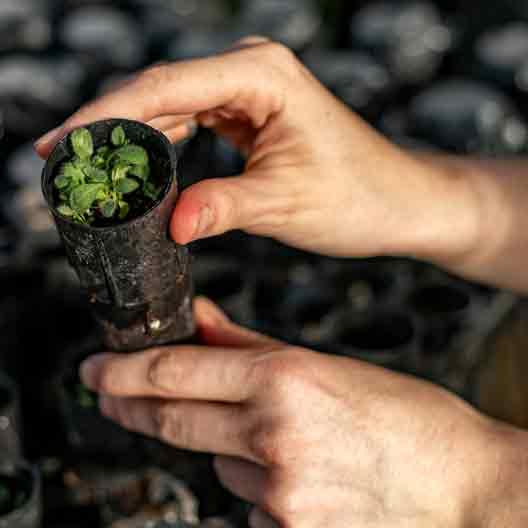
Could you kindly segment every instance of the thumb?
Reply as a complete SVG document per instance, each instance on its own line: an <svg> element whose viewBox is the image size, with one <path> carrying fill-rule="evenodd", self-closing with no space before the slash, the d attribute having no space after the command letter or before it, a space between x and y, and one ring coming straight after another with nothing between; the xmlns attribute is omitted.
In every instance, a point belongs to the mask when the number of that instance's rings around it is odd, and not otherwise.
<svg viewBox="0 0 528 528"><path fill-rule="evenodd" d="M178 199L171 221L171 235L178 244L186 244L194 240L222 234L230 230L239 229L255 234L273 236L277 233L277 229L285 223L291 207L292 197L287 188L269 175L247 173L242 176L204 180L186 189Z"/></svg>

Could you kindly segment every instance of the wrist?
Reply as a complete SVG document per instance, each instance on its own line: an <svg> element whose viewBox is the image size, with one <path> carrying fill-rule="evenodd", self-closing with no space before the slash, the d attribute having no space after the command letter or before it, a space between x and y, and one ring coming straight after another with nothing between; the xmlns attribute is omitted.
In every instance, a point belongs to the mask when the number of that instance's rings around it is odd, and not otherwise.
<svg viewBox="0 0 528 528"><path fill-rule="evenodd" d="M467 169L450 158L424 154L411 157L410 165L416 176L416 192L414 192L414 203L410 203L408 210L414 212L406 217L407 225L402 228L407 237L402 246L406 249L405 254L419 259L428 261L445 268L463 273L464 263L473 258L479 247L483 230L482 213L483 208L481 194L473 179L468 174Z"/></svg>
<svg viewBox="0 0 528 528"><path fill-rule="evenodd" d="M466 525L470 528L504 528L523 528L528 526L528 432L517 429L501 423L489 420L492 424L489 431L485 436L482 452L482 469L476 471L473 477L474 484L473 497L473 510L472 521Z"/></svg>

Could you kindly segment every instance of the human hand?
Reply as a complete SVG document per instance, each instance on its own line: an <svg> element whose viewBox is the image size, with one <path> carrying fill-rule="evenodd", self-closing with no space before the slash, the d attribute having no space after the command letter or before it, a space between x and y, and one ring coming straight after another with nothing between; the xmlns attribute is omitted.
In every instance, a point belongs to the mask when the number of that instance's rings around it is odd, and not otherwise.
<svg viewBox="0 0 528 528"><path fill-rule="evenodd" d="M182 193L175 210L171 229L174 239L182 244L237 228L255 234L269 236L299 248L331 255L360 256L395 254L454 259L465 253L475 238L475 222L472 196L463 179L451 178L440 167L409 155L390 143L331 95L285 47L258 37L250 37L238 43L234 50L209 58L154 66L128 80L110 93L83 107L58 128L37 143L38 152L45 158L59 139L71 129L96 120L112 117L129 118L147 122L163 131L175 142L188 134L188 121L194 120L226 137L248 156L244 175L225 179L210 179L192 186Z"/></svg>
<svg viewBox="0 0 528 528"><path fill-rule="evenodd" d="M128 355L104 354L91 358L80 367L84 384L102 394L100 402L102 413L129 429L161 439L177 447L217 454L216 469L223 484L234 493L257 506L250 517L252 528L274 526L302 528L475 527L527 526L526 485L526 434L486 419L456 397L432 385L347 358L334 357L292 347L234 325L208 300L196 300L196 317L204 346L171 346Z"/></svg>

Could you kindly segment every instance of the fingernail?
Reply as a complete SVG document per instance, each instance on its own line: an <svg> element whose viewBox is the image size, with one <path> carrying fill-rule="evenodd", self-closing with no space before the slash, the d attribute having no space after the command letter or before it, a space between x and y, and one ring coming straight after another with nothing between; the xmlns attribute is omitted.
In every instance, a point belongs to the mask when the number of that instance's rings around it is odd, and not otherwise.
<svg viewBox="0 0 528 528"><path fill-rule="evenodd" d="M37 148L51 142L61 139L62 135L63 128L64 127L60 126L53 129L38 139L34 144L36 148Z"/></svg>
<svg viewBox="0 0 528 528"><path fill-rule="evenodd" d="M205 235L213 223L213 214L211 208L208 206L204 206L201 210L197 221L195 230L193 236L193 241Z"/></svg>
<svg viewBox="0 0 528 528"><path fill-rule="evenodd" d="M174 363L171 358L171 354L163 354L151 365L148 375L149 379L152 384L160 389L169 391L174 389L174 385L177 377L178 377L174 370Z"/></svg>
<svg viewBox="0 0 528 528"><path fill-rule="evenodd" d="M101 370L103 365L108 360L108 354L99 354L88 358L81 363L79 371L82 382L89 388L93 390L97 390Z"/></svg>

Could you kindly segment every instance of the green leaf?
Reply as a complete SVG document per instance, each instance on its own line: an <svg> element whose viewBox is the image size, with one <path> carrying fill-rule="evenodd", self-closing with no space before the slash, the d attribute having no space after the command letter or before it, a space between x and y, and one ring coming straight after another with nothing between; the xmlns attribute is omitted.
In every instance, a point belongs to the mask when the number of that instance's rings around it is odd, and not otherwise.
<svg viewBox="0 0 528 528"><path fill-rule="evenodd" d="M126 145L116 150L114 154L120 159L129 163L133 165L144 165L148 164L148 154L144 148L136 145Z"/></svg>
<svg viewBox="0 0 528 528"><path fill-rule="evenodd" d="M143 191L144 195L153 200L157 200L162 189L161 187L157 187L151 182L146 182L143 187Z"/></svg>
<svg viewBox="0 0 528 528"><path fill-rule="evenodd" d="M55 187L59 189L63 189L67 187L70 183L70 178L69 178L63 174L59 174L55 179L54 181Z"/></svg>
<svg viewBox="0 0 528 528"><path fill-rule="evenodd" d="M63 216L69 217L74 216L75 212L69 206L65 204L62 204L57 207L57 212Z"/></svg>
<svg viewBox="0 0 528 528"><path fill-rule="evenodd" d="M139 188L140 184L136 180L129 178L124 178L117 181L116 188L117 192L124 194L127 194L132 192Z"/></svg>
<svg viewBox="0 0 528 528"><path fill-rule="evenodd" d="M74 183L80 182L84 181L84 174L79 166L77 162L75 164L71 162L66 162L61 167L60 174L71 180Z"/></svg>
<svg viewBox="0 0 528 528"><path fill-rule="evenodd" d="M127 174L130 169L130 165L119 163L112 170L112 180L115 184L116 183L120 180L125 178Z"/></svg>
<svg viewBox="0 0 528 528"><path fill-rule="evenodd" d="M70 206L76 213L81 214L88 210L96 199L98 192L105 186L102 184L85 184L77 187L73 190L70 196Z"/></svg>
<svg viewBox="0 0 528 528"><path fill-rule="evenodd" d="M124 130L122 126L117 126L112 130L111 137L111 142L116 146L123 146L125 143L126 139L126 135Z"/></svg>
<svg viewBox="0 0 528 528"><path fill-rule="evenodd" d="M115 201L111 199L107 199L99 204L99 207L103 216L106 218L111 218L115 213L116 209L116 205Z"/></svg>
<svg viewBox="0 0 528 528"><path fill-rule="evenodd" d="M141 180L145 182L147 181L150 174L150 169L148 164L144 165L137 165L133 166L130 170L130 174L135 176Z"/></svg>
<svg viewBox="0 0 528 528"><path fill-rule="evenodd" d="M104 183L108 182L108 174L103 170L93 167L86 167L85 171L89 181L93 183Z"/></svg>
<svg viewBox="0 0 528 528"><path fill-rule="evenodd" d="M82 160L88 159L92 156L93 152L93 144L92 137L90 133L86 128L80 128L73 131L71 135L71 141L73 149L76 155Z"/></svg>
<svg viewBox="0 0 528 528"><path fill-rule="evenodd" d="M129 204L123 201L119 201L119 210L120 208L119 217L121 219L123 219L128 215L129 211Z"/></svg>

